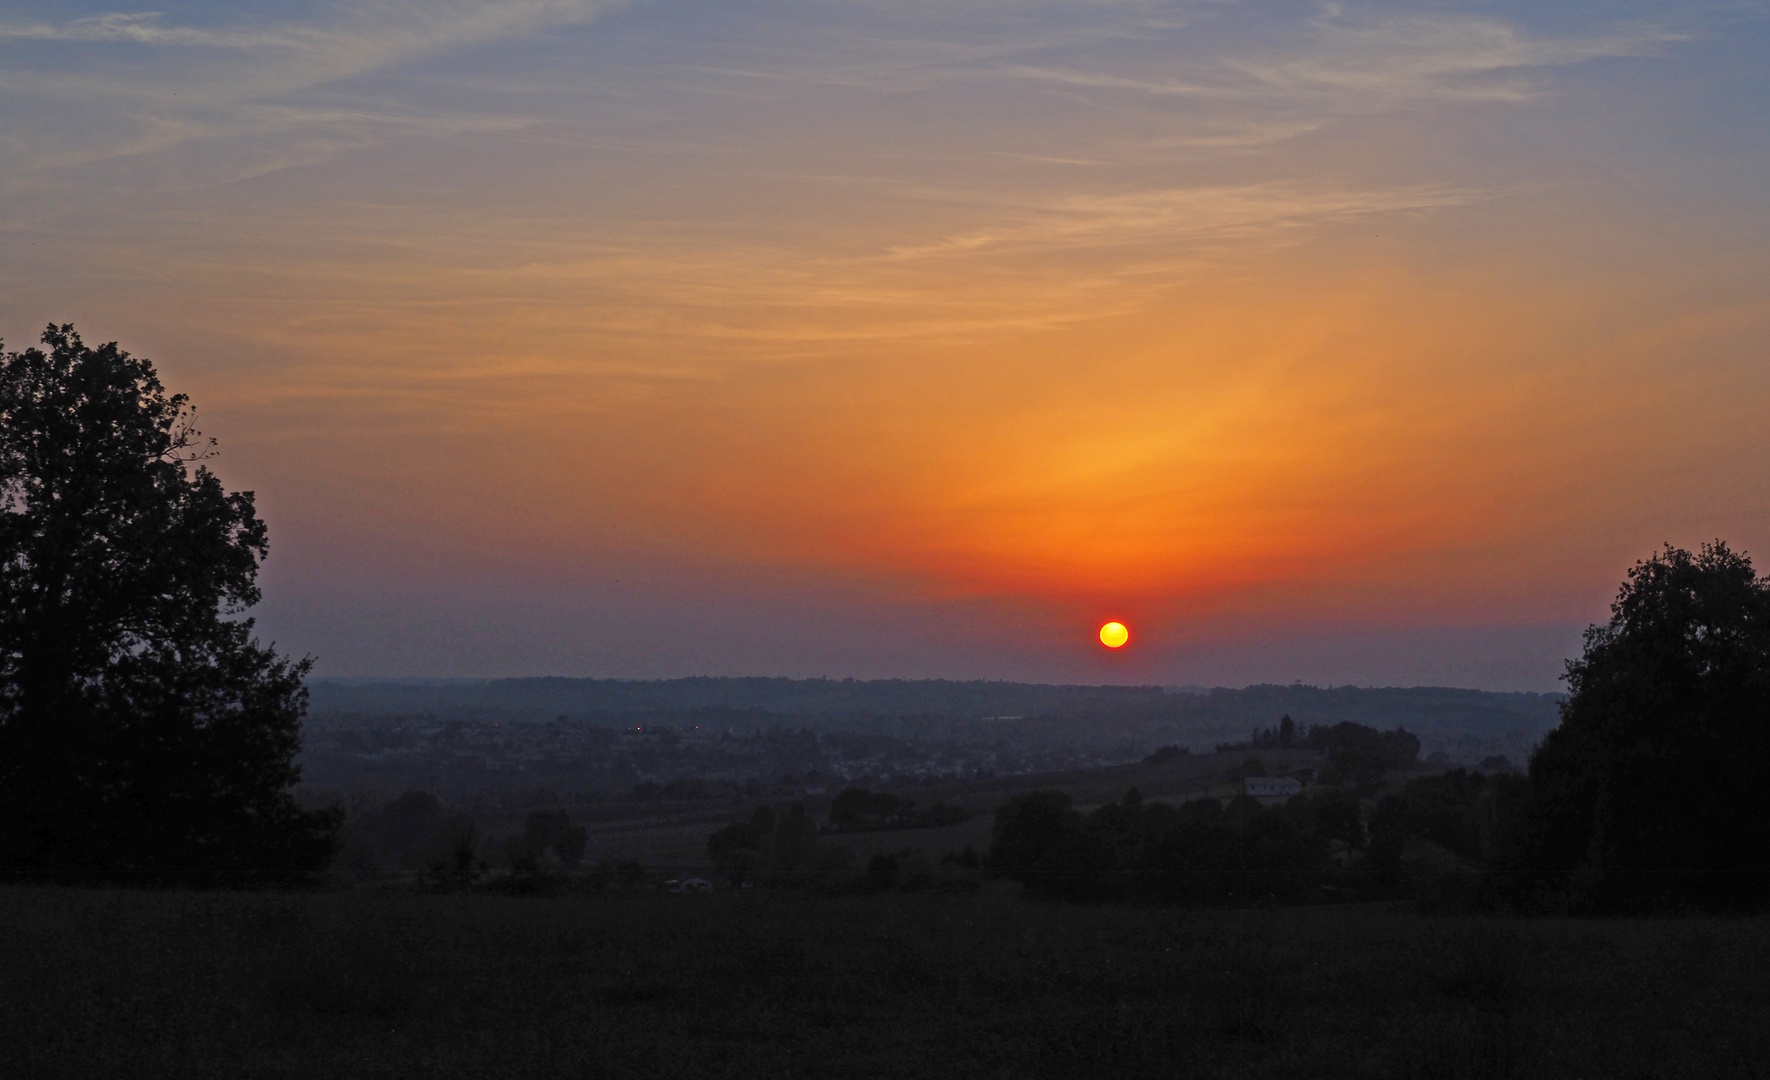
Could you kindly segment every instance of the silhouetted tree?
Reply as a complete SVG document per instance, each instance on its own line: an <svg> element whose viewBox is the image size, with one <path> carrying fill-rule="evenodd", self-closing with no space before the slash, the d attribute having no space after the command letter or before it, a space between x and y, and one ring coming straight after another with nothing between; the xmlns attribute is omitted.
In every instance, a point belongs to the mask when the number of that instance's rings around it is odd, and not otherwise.
<svg viewBox="0 0 1770 1080"><path fill-rule="evenodd" d="M1233 903L1296 899L1310 895L1314 876L1328 871L1328 831L1323 831L1312 800L1297 799L1283 808L1266 809L1253 799L1239 797L1226 807L1212 799L1197 800L1176 806L1145 799L1133 788L1119 802L1105 804L1083 817L1061 792L1043 791L1016 796L997 811L994 841L984 863L992 873L1021 881L1030 894L1075 900L1145 899L1169 902ZM1345 827L1330 817L1328 829Z"/></svg>
<svg viewBox="0 0 1770 1080"><path fill-rule="evenodd" d="M353 818L348 827L347 859L363 868L376 865L416 869L448 861L464 840L472 847L478 840L472 816L465 814L448 815L435 795L422 791L409 791L379 809Z"/></svg>
<svg viewBox="0 0 1770 1080"><path fill-rule="evenodd" d="M1308 801L1315 818L1314 833L1322 838L1342 841L1354 848L1362 848L1366 842L1366 831L1357 801L1343 796L1327 796Z"/></svg>
<svg viewBox="0 0 1770 1080"><path fill-rule="evenodd" d="M862 788L846 788L833 800L830 812L831 822L841 829L881 827L902 811L909 809L904 800L888 793L874 793Z"/></svg>
<svg viewBox="0 0 1770 1080"><path fill-rule="evenodd" d="M1057 791L1037 791L1014 796L995 812L992 845L986 863L992 871L1010 876L1039 872L1050 868L1050 858L1067 834L1080 829L1081 819L1068 795Z"/></svg>
<svg viewBox="0 0 1770 1080"><path fill-rule="evenodd" d="M774 830L773 849L775 864L781 870L794 871L805 866L817 840L817 826L802 805L794 804L779 816Z"/></svg>
<svg viewBox="0 0 1770 1080"><path fill-rule="evenodd" d="M553 838L552 847L557 858L567 867L577 867L582 861L587 845L587 831L584 826L570 824L569 819Z"/></svg>
<svg viewBox="0 0 1770 1080"><path fill-rule="evenodd" d="M109 344L89 349L70 326L49 327L38 348L0 355L0 822L0 867L113 871L303 870L325 866L335 851L340 813L303 811L292 798L309 660L288 661L252 638L253 621L238 616L260 599L255 576L269 545L250 492L228 492L203 463L214 443L198 435L186 396L165 393L152 365Z"/></svg>
<svg viewBox="0 0 1770 1080"><path fill-rule="evenodd" d="M565 810L531 812L526 821L519 847L530 856L535 865L549 852L563 865L574 866L581 861L587 842L587 831L581 826L574 825Z"/></svg>
<svg viewBox="0 0 1770 1080"><path fill-rule="evenodd" d="M1770 752L1770 579L1756 577L1750 560L1718 540L1695 553L1669 546L1630 570L1605 624L1587 630L1583 656L1567 665L1570 696L1562 707L1562 724L1548 735L1531 759L1523 816L1512 839L1513 863L1543 871L1583 871L1593 887L1588 899L1607 906L1694 902L1717 906L1755 906L1770 901L1770 804L1762 795L1762 767Z"/></svg>
<svg viewBox="0 0 1770 1080"><path fill-rule="evenodd" d="M1403 728L1383 731L1348 721L1329 726L1317 725L1309 729L1307 739L1310 748L1322 751L1329 757L1326 778L1332 783L1356 786L1375 785L1387 770L1406 768L1417 762L1420 746L1418 738Z"/></svg>
<svg viewBox="0 0 1770 1080"><path fill-rule="evenodd" d="M717 831L708 839L708 852L716 867L736 883L753 872L829 869L848 856L838 854L832 846L819 844L817 824L801 805L794 804L779 812L767 806L756 807L748 821L736 822Z"/></svg>

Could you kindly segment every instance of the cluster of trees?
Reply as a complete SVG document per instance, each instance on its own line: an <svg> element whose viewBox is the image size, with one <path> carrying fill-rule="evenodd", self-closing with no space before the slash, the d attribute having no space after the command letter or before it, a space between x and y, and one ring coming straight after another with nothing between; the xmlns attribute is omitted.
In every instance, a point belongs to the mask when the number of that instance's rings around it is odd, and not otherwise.
<svg viewBox="0 0 1770 1080"><path fill-rule="evenodd" d="M757 806L748 820L734 823L714 833L708 840L708 853L716 868L735 883L756 879L790 879L797 874L846 870L853 864L853 852L844 846L819 841L817 823L801 804L793 804L780 812L769 806Z"/></svg>
<svg viewBox="0 0 1770 1080"><path fill-rule="evenodd" d="M532 812L527 818L523 833L509 844L511 862L516 870L533 870L549 864L575 869L582 863L587 845L587 831L583 826L575 825L564 810Z"/></svg>
<svg viewBox="0 0 1770 1080"><path fill-rule="evenodd" d="M926 808L918 807L915 801L888 793L874 793L862 788L848 788L838 794L833 803L829 814L832 826L843 831L936 827L954 824L968 819L972 816L970 812L938 802Z"/></svg>
<svg viewBox="0 0 1770 1080"><path fill-rule="evenodd" d="M1370 786L1378 782L1387 771L1408 768L1417 762L1421 746L1419 738L1401 726L1386 732L1350 721L1328 724L1298 726L1287 713L1275 727L1255 730L1248 742L1219 744L1218 752L1238 752L1250 750L1305 749L1323 753L1327 759L1324 779L1331 783L1355 786Z"/></svg>
<svg viewBox="0 0 1770 1080"><path fill-rule="evenodd" d="M1503 773L1497 775L1459 770L1411 780L1398 793L1379 799L1369 817L1370 847L1368 866L1380 870L1402 869L1404 862L1403 849L1410 838L1429 840L1454 855L1488 866L1501 856L1509 841L1507 825L1516 815L1524 779Z"/></svg>
<svg viewBox="0 0 1770 1080"><path fill-rule="evenodd" d="M766 805L756 807L748 819L732 823L709 836L707 850L716 869L735 883L762 880L787 882L851 870L856 861L850 847L822 839L817 821L800 803L779 809ZM833 800L829 821L835 829L846 832L944 826L969 819L971 812L939 803L920 809L913 800L860 788L847 788ZM867 881L895 880L899 862L910 868L911 875L921 872L921 856L907 849L897 855L880 857L867 866ZM975 866L978 859L974 853L952 857Z"/></svg>
<svg viewBox="0 0 1770 1080"><path fill-rule="evenodd" d="M1326 870L1329 844L1340 840L1358 868L1380 873L1400 869L1411 840L1427 841L1482 871L1485 895L1516 907L1580 911L1761 908L1770 904L1770 800L1763 799L1761 771L1770 754L1770 578L1758 577L1747 557L1717 540L1694 553L1669 546L1631 569L1606 622L1587 631L1583 656L1569 663L1562 723L1543 740L1522 777L1502 757L1489 760L1490 770L1414 778L1393 795L1357 801L1349 795L1299 797L1271 811L1242 798L1224 806L1208 799L1175 807L1146 805L1132 796L1082 817L1059 792L1020 796L999 810L988 866L1040 893L1077 898L1131 897L1233 901L1307 896L1309 876ZM1419 742L1401 728L1387 733L1347 723L1299 731L1286 719L1247 746L1307 746L1328 753L1328 777L1350 793L1417 756Z"/></svg>
<svg viewBox="0 0 1770 1080"><path fill-rule="evenodd" d="M557 869L578 870L584 863L587 844L587 829L572 822L566 810L537 810L528 814L521 833L487 840L480 836L472 814L448 811L434 793L412 790L374 810L351 816L343 833L343 862L348 869L478 873L499 865L521 874Z"/></svg>
<svg viewBox="0 0 1770 1080"><path fill-rule="evenodd" d="M914 892L935 889L946 891L971 891L978 887L980 881L976 873L981 867L981 858L969 844L963 851L948 851L936 861L923 849L906 847L894 852L884 852L873 855L867 863L865 874L846 891L877 892L893 891Z"/></svg>
<svg viewBox="0 0 1770 1080"><path fill-rule="evenodd" d="M1257 903L1318 897L1322 874L1335 869L1335 852L1364 845L1364 825L1355 799L1335 793L1267 808L1244 796L1225 804L1210 798L1174 805L1145 801L1134 788L1121 799L1083 816L1063 792L1041 791L1017 796L997 811L992 840L984 865L993 873L1020 881L1033 894L1073 900L1127 899L1203 903Z"/></svg>
<svg viewBox="0 0 1770 1080"><path fill-rule="evenodd" d="M424 870L443 863L473 866L477 861L478 840L476 824L470 814L448 814L438 797L426 791L409 791L375 810L351 817L344 834L343 853L346 865L355 870L387 869Z"/></svg>

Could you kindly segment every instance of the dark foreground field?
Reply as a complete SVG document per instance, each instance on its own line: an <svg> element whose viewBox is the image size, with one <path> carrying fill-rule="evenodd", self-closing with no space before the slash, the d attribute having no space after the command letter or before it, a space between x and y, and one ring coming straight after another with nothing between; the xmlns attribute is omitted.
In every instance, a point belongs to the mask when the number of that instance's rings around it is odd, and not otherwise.
<svg viewBox="0 0 1770 1080"><path fill-rule="evenodd" d="M11 1077L529 1077L1059 1077L1697 1077L1770 1075L1770 920L1512 921L1426 916L1378 905L1235 913L1030 904L1007 892L829 897L770 890L697 896L637 893L531 899L386 893L244 894L13 888L0 890L0 1075Z"/></svg>

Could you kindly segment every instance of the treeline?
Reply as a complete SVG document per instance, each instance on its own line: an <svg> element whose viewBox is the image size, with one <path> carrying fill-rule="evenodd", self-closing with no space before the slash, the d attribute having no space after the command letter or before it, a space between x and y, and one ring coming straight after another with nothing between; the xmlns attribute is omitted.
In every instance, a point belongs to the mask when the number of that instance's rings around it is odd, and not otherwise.
<svg viewBox="0 0 1770 1080"><path fill-rule="evenodd" d="M1146 746L1178 741L1200 746L1247 730L1250 723L1286 713L1316 725L1349 721L1380 729L1404 725L1439 742L1453 733L1487 739L1516 734L1536 737L1554 725L1558 695L1437 688L1381 688L1256 685L1240 689L1164 688L1155 686L1071 686L930 680L736 679L697 678L659 681L541 679L371 682L316 680L309 687L315 716L423 714L451 720L548 723L562 717L574 725L651 728L669 726L760 731L778 725L888 735L918 742L1008 738L1024 746L1079 741L1098 749L1130 741Z"/></svg>
<svg viewBox="0 0 1770 1080"><path fill-rule="evenodd" d="M854 854L847 846L820 840L818 824L802 805L795 804L779 811L769 806L757 806L748 819L725 827L708 838L708 853L716 869L735 885L757 880L778 880L781 876L810 872L838 872L852 869Z"/></svg>
<svg viewBox="0 0 1770 1080"><path fill-rule="evenodd" d="M1401 726L1385 732L1350 721L1299 727L1287 713L1275 727L1255 730L1248 742L1218 744L1218 752L1239 752L1253 750L1306 749L1324 753L1328 764L1323 777L1329 783L1358 786L1373 784L1388 770L1408 768L1417 763L1421 747L1419 738Z"/></svg>
<svg viewBox="0 0 1770 1080"><path fill-rule="evenodd" d="M832 800L828 831L799 803L779 809L766 805L756 807L748 818L723 827L709 838L707 850L714 867L734 885L761 881L804 883L812 875L831 875L853 870L857 861L851 848L837 840L820 838L826 831L840 833L939 827L959 823L973 816L968 810L937 803L922 809L912 800L887 793L874 793L862 788L848 788ZM965 857L955 853L949 861L975 868L979 861L974 852ZM868 866L875 879L888 869L883 863ZM908 848L899 854L905 861L920 857ZM890 868L896 867L896 857L890 857Z"/></svg>
<svg viewBox="0 0 1770 1080"><path fill-rule="evenodd" d="M841 831L856 831L938 827L962 822L973 816L971 812L939 802L927 807L919 807L914 800L888 793L876 793L858 787L845 789L833 801L829 815L832 826Z"/></svg>
<svg viewBox="0 0 1770 1080"><path fill-rule="evenodd" d="M1029 894L1067 900L1114 900L1238 906L1277 903L1304 903L1400 894L1413 878L1397 876L1401 870L1434 870L1469 875L1479 866L1502 860L1516 840L1516 823L1525 781L1521 777L1461 771L1410 780L1398 792L1370 800L1342 788L1322 787L1273 807L1243 795L1227 802L1206 798L1175 805L1145 801L1134 788L1121 799L1082 815L1063 792L1041 791L1017 796L998 810L985 866L991 873L1023 883Z"/></svg>
<svg viewBox="0 0 1770 1080"><path fill-rule="evenodd" d="M358 873L406 872L419 874L419 880L434 887L461 889L488 886L519 893L549 892L567 874L575 884L597 892L614 884L636 885L646 880L646 870L635 861L587 859L587 829L573 822L565 810L539 810L529 813L520 832L500 837L482 838L471 813L450 813L433 793L416 791L406 793L375 810L346 820L339 867Z"/></svg>
<svg viewBox="0 0 1770 1080"><path fill-rule="evenodd" d="M1562 722L1533 753L1526 776L1513 775L1504 758L1490 759L1496 774L1460 772L1414 779L1393 794L1351 802L1339 793L1294 798L1280 808L1202 800L1175 807L1143 804L1134 794L1083 817L1057 792L1023 795L998 811L989 867L1024 882L1031 892L1078 899L1137 898L1232 902L1300 899L1339 887L1333 862L1364 875L1344 879L1381 887L1403 869L1438 869L1482 903L1523 911L1622 912L1679 909L1759 909L1770 905L1770 805L1762 796L1761 770L1770 753L1770 578L1757 577L1748 558L1717 541L1695 553L1670 547L1632 568L1605 623L1587 631L1583 656L1569 663ZM1298 731L1288 719L1232 749L1305 745L1325 751L1342 781L1415 757L1419 746L1401 730L1381 734L1346 723Z"/></svg>
<svg viewBox="0 0 1770 1080"><path fill-rule="evenodd" d="M657 722L682 722L750 727L776 723L785 717L947 716L968 717L1047 714L1117 708L1167 697L1160 686L1052 685L992 681L808 679L757 677L694 677L665 680L542 678L489 680L316 680L310 687L315 710L348 713L424 713L462 718L548 720L559 714L614 725L632 724L635 716L650 716Z"/></svg>
<svg viewBox="0 0 1770 1080"><path fill-rule="evenodd" d="M1341 794L1291 801L1271 809L1244 795L1225 804L1214 799L1195 800L1177 806L1147 801L1133 788L1120 800L1082 815L1063 792L1041 791L1016 796L997 811L992 845L984 861L989 872L1021 882L1031 895L1073 900L1131 900L1225 904L1289 902L1324 898L1325 875L1336 868L1335 856L1364 846L1365 833L1357 801Z"/></svg>

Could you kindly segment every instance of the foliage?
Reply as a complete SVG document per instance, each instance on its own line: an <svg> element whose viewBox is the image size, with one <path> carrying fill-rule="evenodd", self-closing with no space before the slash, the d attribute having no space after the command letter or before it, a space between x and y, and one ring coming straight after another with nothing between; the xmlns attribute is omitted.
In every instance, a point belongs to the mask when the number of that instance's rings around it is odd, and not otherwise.
<svg viewBox="0 0 1770 1080"><path fill-rule="evenodd" d="M834 799L830 812L831 824L842 831L941 827L968 820L973 814L960 808L940 803L919 809L913 800L886 793L874 793L862 788L847 788Z"/></svg>
<svg viewBox="0 0 1770 1080"><path fill-rule="evenodd" d="M1338 799L1295 799L1271 810L1244 796L1225 805L1213 799L1194 800L1178 806L1144 801L1134 788L1120 802L1107 804L1083 817L1062 792L1042 791L1016 796L997 811L992 846L984 861L990 871L1022 882L1030 894L1077 900L1127 899L1206 904L1264 903L1312 898L1330 867L1328 843L1349 833L1358 813Z"/></svg>
<svg viewBox="0 0 1770 1080"><path fill-rule="evenodd" d="M821 872L844 868L847 860L835 845L819 844L817 826L802 805L794 804L779 812L768 806L757 806L748 820L734 823L713 834L708 841L708 853L717 869L735 883L760 875L790 875L803 871Z"/></svg>
<svg viewBox="0 0 1770 1080"><path fill-rule="evenodd" d="M1329 763L1324 776L1327 782L1363 786L1374 785L1387 771L1410 767L1417 761L1420 748L1419 739L1404 728L1382 731L1350 722L1342 722L1331 726L1317 725L1308 728L1305 745L1326 754Z"/></svg>
<svg viewBox="0 0 1770 1080"><path fill-rule="evenodd" d="M339 814L304 811L293 799L308 660L290 661L257 642L242 612L260 599L255 574L269 547L251 492L228 492L203 462L214 445L196 432L188 399L164 390L152 365L109 344L89 349L70 326L51 327L37 348L0 355L0 820L0 867L18 870L154 871L291 871L323 867L334 853Z"/></svg>
<svg viewBox="0 0 1770 1080"><path fill-rule="evenodd" d="M447 814L438 798L427 791L409 791L371 812L350 818L345 829L343 861L351 868L365 870L399 868L411 870L464 861L471 865L477 850L476 826L470 814Z"/></svg>
<svg viewBox="0 0 1770 1080"><path fill-rule="evenodd" d="M1770 579L1756 576L1749 558L1717 540L1695 553L1669 546L1630 570L1605 624L1587 630L1583 655L1566 667L1571 694L1563 707L1561 726L1548 735L1530 761L1528 797L1508 853L1509 866L1579 884L1584 901L1604 908L1693 903L1726 908L1770 903L1770 803L1763 798L1762 770L1770 755Z"/></svg>
<svg viewBox="0 0 1770 1080"><path fill-rule="evenodd" d="M1305 748L1323 753L1329 759L1324 777L1331 783L1370 788L1377 784L1387 771L1408 768L1418 761L1420 741L1413 733L1401 727L1385 731L1350 721L1299 727L1287 713L1275 727L1254 730L1249 741L1242 743L1224 743L1217 746L1219 752Z"/></svg>
<svg viewBox="0 0 1770 1080"><path fill-rule="evenodd" d="M524 848L538 860L550 855L562 866L574 867L582 861L587 843L587 830L582 826L574 825L565 810L537 811L530 814L526 822L522 839Z"/></svg>
<svg viewBox="0 0 1770 1080"><path fill-rule="evenodd" d="M850 830L860 828L877 828L898 824L901 813L904 809L904 799L888 793L873 793L861 788L847 788L833 800L830 812L831 822L839 828Z"/></svg>
<svg viewBox="0 0 1770 1080"><path fill-rule="evenodd" d="M1424 839L1471 863L1488 866L1502 859L1510 822L1516 819L1525 784L1523 778L1509 774L1492 775L1456 769L1445 774L1413 778L1398 793L1381 798L1370 817L1368 868L1382 870L1402 869L1402 851L1409 839Z"/></svg>
<svg viewBox="0 0 1770 1080"><path fill-rule="evenodd" d="M1285 713L1275 728L1256 729L1249 744L1250 748L1267 749L1290 749L1300 745L1300 741L1306 741L1306 728L1303 740L1300 740L1297 726L1288 713Z"/></svg>

